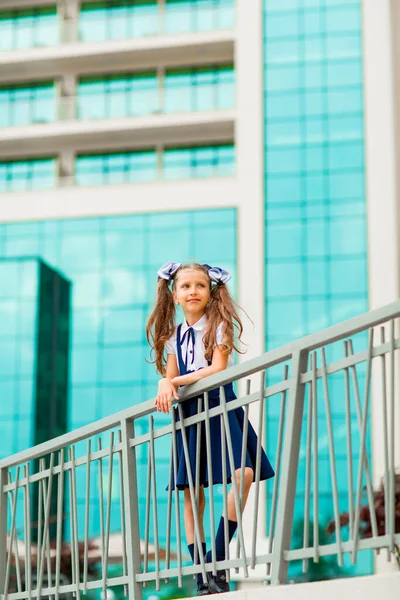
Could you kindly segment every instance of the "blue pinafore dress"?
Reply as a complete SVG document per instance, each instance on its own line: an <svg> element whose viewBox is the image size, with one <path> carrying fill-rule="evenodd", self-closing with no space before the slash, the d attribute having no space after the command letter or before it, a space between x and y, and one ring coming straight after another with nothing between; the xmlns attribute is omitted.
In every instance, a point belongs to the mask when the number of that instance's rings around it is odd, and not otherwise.
<svg viewBox="0 0 400 600"><path fill-rule="evenodd" d="M210 435L212 474L212 484L219 484L223 482L222 452L221 445L221 419L219 415L210 419ZM241 468L242 441L243 437L244 415L244 409L240 407L228 412L228 416L232 445L235 470ZM182 438L182 431L178 429L176 438L177 444L177 489L184 489L189 487L188 475L185 460ZM203 421L200 427L200 435L199 486L209 487L209 477L207 463L205 426ZM185 430L191 471L194 485L196 480L197 428L197 424L185 427ZM188 356L183 361L182 348L186 336L190 336L194 345L194 328L189 328L181 338L181 324L177 329L176 346L179 371L181 376L191 373L188 367ZM253 468L255 480L256 472L257 436L249 421L248 425L247 448L245 466ZM260 480L265 480L274 476L274 471L263 449L261 447L261 461ZM199 396L182 402L182 411L185 418L198 414ZM209 392L209 409L219 406L220 401L218 388ZM236 398L231 382L224 386L227 403ZM225 452L227 483L231 483L231 471L228 451L225 439ZM177 408L174 408L174 419L179 422L179 414ZM204 409L204 396L200 395L201 412ZM176 488L173 476L172 477L172 489Z"/></svg>

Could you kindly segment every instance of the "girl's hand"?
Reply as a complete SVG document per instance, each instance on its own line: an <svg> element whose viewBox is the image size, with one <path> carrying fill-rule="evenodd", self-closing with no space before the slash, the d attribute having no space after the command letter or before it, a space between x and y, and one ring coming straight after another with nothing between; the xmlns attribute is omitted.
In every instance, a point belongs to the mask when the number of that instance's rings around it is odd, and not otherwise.
<svg viewBox="0 0 400 600"><path fill-rule="evenodd" d="M172 397L179 401L179 398L176 387L172 383L171 379L167 378L164 378L159 381L158 388L158 393L155 402L156 407L158 412L163 412L167 415L172 406Z"/></svg>

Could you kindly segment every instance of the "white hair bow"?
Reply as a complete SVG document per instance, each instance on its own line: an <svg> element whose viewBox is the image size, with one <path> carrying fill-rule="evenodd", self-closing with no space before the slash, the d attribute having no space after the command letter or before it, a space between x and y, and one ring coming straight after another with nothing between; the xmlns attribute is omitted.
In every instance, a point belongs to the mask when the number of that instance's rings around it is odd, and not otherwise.
<svg viewBox="0 0 400 600"><path fill-rule="evenodd" d="M232 278L231 274L227 271L219 267L212 267L207 264L202 265L208 270L208 274L211 280L216 283L219 284L225 284Z"/></svg>
<svg viewBox="0 0 400 600"><path fill-rule="evenodd" d="M167 262L158 270L157 274L159 278L167 280L171 280L173 276L180 267L181 267L181 263L171 262Z"/></svg>

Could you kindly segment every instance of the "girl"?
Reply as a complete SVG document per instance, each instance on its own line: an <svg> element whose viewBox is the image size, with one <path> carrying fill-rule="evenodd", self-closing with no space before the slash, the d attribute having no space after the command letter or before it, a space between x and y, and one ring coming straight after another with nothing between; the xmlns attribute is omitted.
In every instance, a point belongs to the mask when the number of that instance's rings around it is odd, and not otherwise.
<svg viewBox="0 0 400 600"><path fill-rule="evenodd" d="M229 273L218 267L196 264L165 263L158 271L158 285L156 306L148 321L146 332L148 341L155 353L156 370L164 377L159 381L156 403L157 410L167 414L171 408L173 399L179 400L177 389L221 371L233 364L233 349L237 350L234 341L234 321L238 331L240 341L243 328L226 284L231 277ZM177 482L171 482L184 492L184 520L189 552L195 562L194 521L181 430L177 434ZM212 562L211 551L206 552L203 519L205 504L204 488L209 486L207 467L205 429L203 421L201 428L198 503L198 515L205 562ZM240 478L244 412L242 408L227 412L232 441L235 470L234 475L240 493ZM223 477L220 416L210 418L212 478L212 484L222 484ZM257 436L249 422L243 492L243 509L246 502L251 484L255 478ZM218 571L215 577L209 571L207 584L203 583L202 574L197 575L197 596L229 591L229 585L226 580L225 571ZM192 476L195 483L197 436L197 425L186 427L186 436ZM237 518L232 488L228 495L228 529L230 542L237 528ZM224 517L221 517L216 537L216 561L225 560ZM182 408L184 418L198 413L198 398L183 401ZM274 472L263 450L261 460L261 481L274 476ZM180 326L175 326L175 304L181 306L186 320ZM219 405L219 388L209 392L209 409ZM224 386L227 403L236 397L231 383ZM227 452L225 451L227 480L231 482L232 476ZM178 411L174 411L176 421L178 417Z"/></svg>

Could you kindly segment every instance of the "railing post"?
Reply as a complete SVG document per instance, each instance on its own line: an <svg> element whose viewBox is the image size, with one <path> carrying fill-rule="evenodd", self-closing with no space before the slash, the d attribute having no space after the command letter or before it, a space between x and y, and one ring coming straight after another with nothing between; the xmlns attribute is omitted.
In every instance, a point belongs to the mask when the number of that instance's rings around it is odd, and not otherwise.
<svg viewBox="0 0 400 600"><path fill-rule="evenodd" d="M0 598L3 598L5 593L5 584L7 545L7 492L4 492L4 487L8 482L8 469L3 467L0 471Z"/></svg>
<svg viewBox="0 0 400 600"><path fill-rule="evenodd" d="M300 377L307 370L308 350L297 349L293 352L286 421L284 446L283 450L279 491L278 510L276 525L276 533L273 543L273 553L271 579L271 584L283 584L287 582L288 564L284 557L284 552L290 548L297 477L305 392L305 384L301 384Z"/></svg>
<svg viewBox="0 0 400 600"><path fill-rule="evenodd" d="M125 525L126 541L128 584L129 593L128 596L131 600L142 600L142 584L136 581L136 577L141 571L140 534L139 519L139 510L136 461L136 449L130 447L129 441L134 437L134 422L125 420L121 422L122 458L122 469L125 516Z"/></svg>

